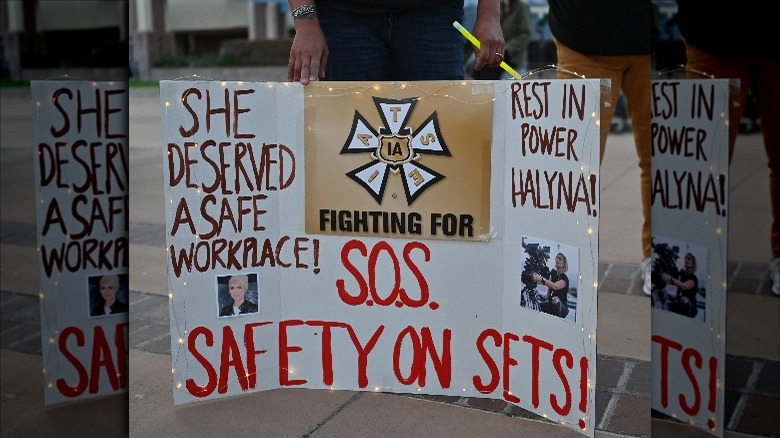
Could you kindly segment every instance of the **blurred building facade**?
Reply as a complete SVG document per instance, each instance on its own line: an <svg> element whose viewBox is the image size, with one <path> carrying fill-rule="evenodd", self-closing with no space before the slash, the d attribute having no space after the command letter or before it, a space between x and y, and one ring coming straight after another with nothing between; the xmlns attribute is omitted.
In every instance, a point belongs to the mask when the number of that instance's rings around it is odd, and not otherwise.
<svg viewBox="0 0 780 438"><path fill-rule="evenodd" d="M225 51L225 46L230 43L288 39L293 25L286 0L5 0L0 3L0 79L25 81L66 75L95 80L150 79L153 67L168 59L216 56Z"/></svg>
<svg viewBox="0 0 780 438"><path fill-rule="evenodd" d="M175 60L197 56L201 58L215 57L225 53L230 45L245 42L288 39L292 26L287 0L130 0L129 24L130 32L130 63L133 76L145 80L152 78L151 69L165 59Z"/></svg>
<svg viewBox="0 0 780 438"><path fill-rule="evenodd" d="M129 37L127 0L7 0L0 3L0 79L21 80L43 79L65 75L77 78L104 80L118 80L127 77L127 54Z"/></svg>

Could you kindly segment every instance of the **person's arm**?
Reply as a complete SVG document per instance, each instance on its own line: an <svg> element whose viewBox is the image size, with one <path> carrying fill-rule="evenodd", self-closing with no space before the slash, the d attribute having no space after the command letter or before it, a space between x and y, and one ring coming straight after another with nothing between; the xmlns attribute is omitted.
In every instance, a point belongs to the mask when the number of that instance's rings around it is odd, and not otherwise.
<svg viewBox="0 0 780 438"><path fill-rule="evenodd" d="M693 279L689 279L685 281L680 281L679 279L672 278L671 283L676 286L679 290L688 290L692 288L696 285L696 283Z"/></svg>
<svg viewBox="0 0 780 438"><path fill-rule="evenodd" d="M312 81L316 81L320 77L324 77L327 63L328 51L324 35L321 29L316 11L301 15L294 19L295 33L288 63L288 81L298 81L305 85ZM302 6L316 7L314 0L289 0L290 9L293 13Z"/></svg>
<svg viewBox="0 0 780 438"><path fill-rule="evenodd" d="M500 0L478 0L476 20L473 29L473 34L480 43L480 49L476 51L475 69L479 70L486 65L497 66L503 61L505 47L501 26L500 18L501 14L500 7Z"/></svg>
<svg viewBox="0 0 780 438"><path fill-rule="evenodd" d="M552 293L554 291L560 290L566 286L566 281L562 279L554 282L549 279L543 278L539 273L534 273L531 278L535 281L541 281L543 285L544 285L548 288L546 296L548 300L551 299Z"/></svg>
<svg viewBox="0 0 780 438"><path fill-rule="evenodd" d="M549 279L546 279L542 278L543 284L548 287L549 290L559 290L565 287L566 285L566 281L559 279L560 280L554 282Z"/></svg>

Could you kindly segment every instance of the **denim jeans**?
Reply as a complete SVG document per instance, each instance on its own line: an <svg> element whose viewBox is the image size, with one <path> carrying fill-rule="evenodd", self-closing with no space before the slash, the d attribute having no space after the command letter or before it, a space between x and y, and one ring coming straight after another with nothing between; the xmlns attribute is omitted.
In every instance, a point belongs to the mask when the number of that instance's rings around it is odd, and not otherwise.
<svg viewBox="0 0 780 438"><path fill-rule="evenodd" d="M452 23L463 21L463 8L461 3L450 3L445 5L417 10L385 14L357 15L318 5L318 15L328 47L329 53L324 80L406 81L421 80L462 80L464 76L464 48L465 40Z"/></svg>

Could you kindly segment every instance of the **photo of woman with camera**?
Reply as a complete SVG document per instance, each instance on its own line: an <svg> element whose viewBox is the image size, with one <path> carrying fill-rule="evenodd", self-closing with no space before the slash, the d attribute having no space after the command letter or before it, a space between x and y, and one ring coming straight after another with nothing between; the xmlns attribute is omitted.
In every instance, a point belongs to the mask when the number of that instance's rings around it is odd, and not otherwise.
<svg viewBox="0 0 780 438"><path fill-rule="evenodd" d="M696 295L699 289L699 282L695 273L697 269L696 257L691 253L687 252L684 258L684 267L676 278L666 272L661 272L661 278L664 282L672 285L677 288L675 301L668 304L668 309L674 312L691 318L695 318L698 312Z"/></svg>
<svg viewBox="0 0 780 438"><path fill-rule="evenodd" d="M578 288L579 280L578 275L579 269L578 248L564 243L536 237L523 236L522 241L523 255L521 260L523 267L520 277L522 285L519 296L520 306L525 309L557 317L567 322L574 323L577 319Z"/></svg>
<svg viewBox="0 0 780 438"><path fill-rule="evenodd" d="M548 288L545 301L540 304L540 311L565 319L569 312L568 303L569 283L569 279L565 272L568 270L568 263L566 257L563 253L559 252L555 258L555 268L550 270L550 278L545 278L537 273L532 274L534 281L540 282Z"/></svg>

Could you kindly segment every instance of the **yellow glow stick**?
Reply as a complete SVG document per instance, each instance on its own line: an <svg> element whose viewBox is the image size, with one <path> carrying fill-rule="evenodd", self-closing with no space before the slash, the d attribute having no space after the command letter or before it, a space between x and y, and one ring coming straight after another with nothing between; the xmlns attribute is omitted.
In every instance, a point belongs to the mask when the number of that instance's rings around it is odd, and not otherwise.
<svg viewBox="0 0 780 438"><path fill-rule="evenodd" d="M468 40L479 50L482 44L466 29L459 23L456 21L452 23L456 29L460 31L463 36ZM502 60L499 67L501 67L516 79L521 79L521 76L512 68Z"/></svg>

